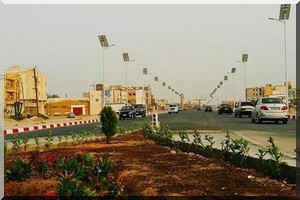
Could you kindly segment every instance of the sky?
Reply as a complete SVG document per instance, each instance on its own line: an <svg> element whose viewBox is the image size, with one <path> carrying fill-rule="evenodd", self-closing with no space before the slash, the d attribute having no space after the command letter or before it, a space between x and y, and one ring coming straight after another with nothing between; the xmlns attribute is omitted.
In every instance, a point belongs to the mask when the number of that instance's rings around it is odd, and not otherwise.
<svg viewBox="0 0 300 200"><path fill-rule="evenodd" d="M264 86L266 84L280 85L285 81L284 48L284 24L277 21L268 20L269 17L279 18L280 4L221 4L153 5L122 4L106 5L6 5L0 3L0 52L2 56L0 62L1 69L5 70L10 66L17 65L23 67L37 66L39 70L47 75L48 83L48 93L71 97L81 97L83 92L92 90L90 84L103 83L103 50L98 39L98 35L106 35L109 45L116 45L105 50L104 58L105 84L126 86L126 66L122 58L122 53L127 52L130 58L136 60L127 64L127 78L128 86L143 86L148 83L152 88L155 98L164 98L170 101L179 101L179 96L166 87L169 86L180 93L184 94L185 100L192 100L196 97L205 96L207 101L211 92L223 81L224 84L216 91L212 103L222 100L232 100L234 89L235 99L243 98L244 92L244 64L235 61L242 59L242 54L248 53L248 61L246 65L246 87ZM295 86L296 80L296 5L292 4L290 18L286 21L287 65L288 78ZM229 73L232 67L236 67L233 87L233 76ZM148 68L149 75L145 78L143 74L143 68ZM229 75L229 81L224 81L224 75ZM156 75L160 81L153 81ZM166 86L162 87L162 82L166 82Z"/></svg>

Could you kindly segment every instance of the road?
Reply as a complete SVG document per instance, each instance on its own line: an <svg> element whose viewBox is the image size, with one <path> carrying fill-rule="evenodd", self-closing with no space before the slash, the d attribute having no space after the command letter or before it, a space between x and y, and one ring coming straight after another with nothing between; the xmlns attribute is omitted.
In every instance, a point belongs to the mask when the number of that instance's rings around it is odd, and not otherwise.
<svg viewBox="0 0 300 200"><path fill-rule="evenodd" d="M250 131L269 132L274 134L283 135L287 137L295 137L296 133L296 120L289 120L286 125L280 123L275 125L273 122L265 122L261 124L257 123L253 124L248 117L236 118L232 115L222 114L224 115L218 115L217 112L208 112L193 110L188 111L184 111L177 114L166 114L168 113L159 114L158 118L161 125L168 125L171 130L220 130L222 131L228 129L228 131ZM79 133L83 131L94 131L96 127L99 131L101 128L100 122L93 124L87 124L78 126L74 126L58 128L52 129L53 135L63 135L70 132ZM146 120L151 120L151 116L144 118L138 117L134 120L127 119L125 120L121 120L119 124L120 125L128 127L131 124L135 122L142 122ZM42 130L38 131L17 134L21 137L33 137L36 135L43 137L47 135L48 130ZM12 135L6 135L4 139L10 139Z"/></svg>
<svg viewBox="0 0 300 200"><path fill-rule="evenodd" d="M270 144L267 141L270 136L274 138L276 143L281 150L292 156L295 155L294 149L296 148L296 120L289 120L287 124L275 124L271 122L267 122L260 124L257 123L253 124L248 117L236 118L232 115L222 114L224 115L218 115L216 111L208 112L193 110L188 111L184 111L177 114L166 114L168 113L159 114L158 118L161 125L168 125L172 131L185 130L198 130L202 133L211 133L212 131L216 133L223 133L227 130L236 137L242 137L259 146L265 147ZM84 131L93 131L101 129L101 123L95 123L93 124L89 124L59 128L55 128L51 130L54 136L63 135L73 132L76 133L81 133ZM19 138L26 137L30 138L35 136L44 137L48 134L48 130L37 131L17 134ZM121 120L119 124L126 127L135 122L142 122L146 120L151 120L151 116L144 118L139 117L134 120L126 119L128 120ZM6 135L5 138L7 140L11 139L12 135Z"/></svg>

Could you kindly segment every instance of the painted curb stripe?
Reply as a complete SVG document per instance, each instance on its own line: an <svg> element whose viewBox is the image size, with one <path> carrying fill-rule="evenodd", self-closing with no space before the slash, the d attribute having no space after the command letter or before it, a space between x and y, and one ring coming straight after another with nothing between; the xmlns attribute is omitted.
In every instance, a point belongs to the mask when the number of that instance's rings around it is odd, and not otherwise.
<svg viewBox="0 0 300 200"><path fill-rule="evenodd" d="M4 129L3 132L4 135L11 134L15 134L19 133L26 132L34 131L43 129L56 128L69 126L85 124L100 122L100 120L98 119L94 120L86 120L82 121L68 122L67 124L67 122L56 124L41 125L37 126L28 127L18 128L8 129Z"/></svg>

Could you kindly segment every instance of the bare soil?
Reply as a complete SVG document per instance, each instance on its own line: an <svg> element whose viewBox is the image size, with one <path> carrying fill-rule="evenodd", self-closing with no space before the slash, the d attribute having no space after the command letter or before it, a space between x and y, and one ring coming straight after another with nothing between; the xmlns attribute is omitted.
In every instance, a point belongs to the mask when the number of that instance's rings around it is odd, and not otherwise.
<svg viewBox="0 0 300 200"><path fill-rule="evenodd" d="M110 157L113 163L112 172L115 176L119 178L123 177L126 191L128 195L155 196L274 196L289 197L286 199L296 199L295 185L290 185L281 180L272 179L257 173L253 170L240 168L192 153L186 153L176 149L172 149L163 146L154 141L144 138L143 133L134 133L112 138L111 144L106 144L105 141L82 144L75 146L67 146L62 149L52 149L48 150L57 154L61 152L73 154L81 150L98 153L104 157ZM22 182L5 182L5 196L40 196L45 192L56 188L59 183L57 177L51 177L43 178L36 175ZM9 165L18 156L29 156L30 152L24 153L10 153L5 161L5 165Z"/></svg>

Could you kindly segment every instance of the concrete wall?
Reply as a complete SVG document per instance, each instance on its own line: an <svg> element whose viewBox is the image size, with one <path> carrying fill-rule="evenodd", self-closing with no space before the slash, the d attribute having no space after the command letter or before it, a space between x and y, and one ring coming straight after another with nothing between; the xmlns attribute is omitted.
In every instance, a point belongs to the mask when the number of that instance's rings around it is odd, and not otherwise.
<svg viewBox="0 0 300 200"><path fill-rule="evenodd" d="M93 91L89 93L90 112L90 116L91 115L99 114L101 112L102 108L102 91Z"/></svg>

